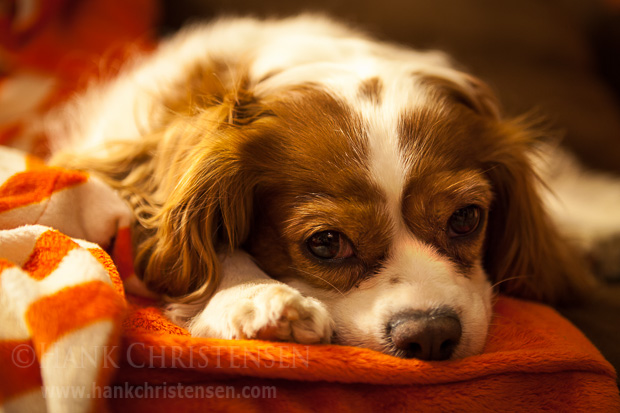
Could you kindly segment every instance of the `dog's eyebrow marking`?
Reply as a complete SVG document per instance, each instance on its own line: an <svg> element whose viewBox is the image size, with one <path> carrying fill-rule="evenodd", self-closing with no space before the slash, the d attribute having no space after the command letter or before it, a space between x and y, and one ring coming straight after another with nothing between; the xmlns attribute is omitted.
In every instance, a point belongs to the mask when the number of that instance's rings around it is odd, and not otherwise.
<svg viewBox="0 0 620 413"><path fill-rule="evenodd" d="M383 84L380 78L376 77L372 77L363 81L359 86L358 93L360 97L370 101L375 104L380 104L383 88Z"/></svg>

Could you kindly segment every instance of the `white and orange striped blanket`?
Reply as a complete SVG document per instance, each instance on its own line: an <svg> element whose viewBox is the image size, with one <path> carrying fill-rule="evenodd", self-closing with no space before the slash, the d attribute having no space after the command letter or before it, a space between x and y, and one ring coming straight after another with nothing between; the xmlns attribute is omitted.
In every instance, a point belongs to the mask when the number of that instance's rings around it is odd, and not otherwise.
<svg viewBox="0 0 620 413"><path fill-rule="evenodd" d="M3 367L0 395L6 411L47 411L90 411L90 400L43 393L42 388L67 388L93 382L102 385L110 380L110 372L103 357L119 358L117 354L101 354L103 348L112 348L118 342L125 305L122 283L112 261L99 245L81 239L97 240L100 245L109 245L121 228L127 228L130 213L124 203L106 185L82 173L46 167L38 160L12 149L0 147L0 274L0 363ZM90 360L90 364L84 366L84 360Z"/></svg>

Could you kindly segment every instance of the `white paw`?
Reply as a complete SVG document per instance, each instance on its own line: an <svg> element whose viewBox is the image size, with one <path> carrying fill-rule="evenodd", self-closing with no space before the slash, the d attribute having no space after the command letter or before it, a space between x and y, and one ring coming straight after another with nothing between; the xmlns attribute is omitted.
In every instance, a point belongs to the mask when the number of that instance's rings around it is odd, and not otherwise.
<svg viewBox="0 0 620 413"><path fill-rule="evenodd" d="M229 339L256 339L288 341L306 344L331 342L332 321L324 305L316 299L303 296L298 290L274 280L259 269L249 255L241 251L236 251L230 255L222 257L221 281L212 297L200 299L191 303L170 303L165 310L165 314L175 323L186 328L193 337L207 337Z"/></svg>
<svg viewBox="0 0 620 413"><path fill-rule="evenodd" d="M258 291L252 298L243 298L236 302L231 304L232 308L226 314L228 329L236 338L256 339L286 341L306 344L317 343L329 343L331 336L331 320L324 306L316 299L302 296L298 291L285 285L278 284L265 286Z"/></svg>

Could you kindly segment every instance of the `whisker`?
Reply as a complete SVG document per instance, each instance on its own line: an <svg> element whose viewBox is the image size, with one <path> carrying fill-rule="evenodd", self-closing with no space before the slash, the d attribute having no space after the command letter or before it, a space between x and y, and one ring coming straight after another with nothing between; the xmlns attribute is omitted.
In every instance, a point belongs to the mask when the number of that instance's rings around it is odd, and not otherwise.
<svg viewBox="0 0 620 413"><path fill-rule="evenodd" d="M491 288L493 289L502 283L513 280L521 279L525 277L523 276L513 276L515 277L510 277L499 281L492 285Z"/></svg>

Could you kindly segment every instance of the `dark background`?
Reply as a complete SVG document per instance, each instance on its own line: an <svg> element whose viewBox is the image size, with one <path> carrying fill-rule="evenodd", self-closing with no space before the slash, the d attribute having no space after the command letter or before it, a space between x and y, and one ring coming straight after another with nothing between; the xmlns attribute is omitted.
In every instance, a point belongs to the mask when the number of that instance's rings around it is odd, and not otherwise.
<svg viewBox="0 0 620 413"><path fill-rule="evenodd" d="M620 173L620 0L383 0L379 1L319 0L310 2L283 0L166 0L164 4L161 23L161 33L173 32L185 22L227 15L285 16L305 11L321 12L351 23L380 38L424 49L441 49L452 55L463 68L486 81L498 94L508 116L532 112L544 117L552 128L588 167L595 169ZM599 348L616 369L620 370L620 283L605 282L592 301L580 307L562 308L561 312L575 323Z"/></svg>

